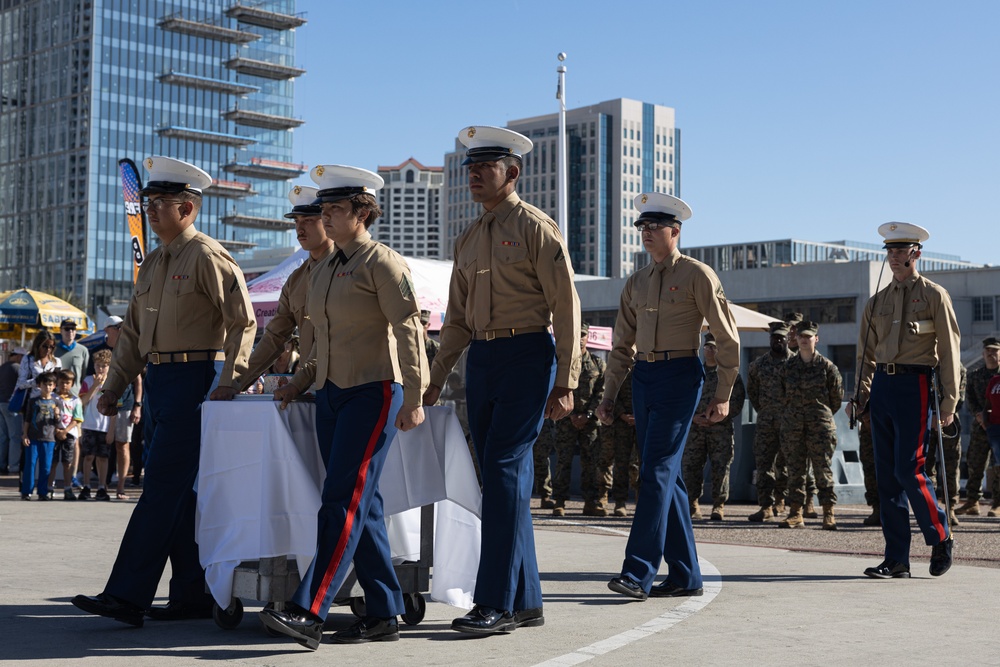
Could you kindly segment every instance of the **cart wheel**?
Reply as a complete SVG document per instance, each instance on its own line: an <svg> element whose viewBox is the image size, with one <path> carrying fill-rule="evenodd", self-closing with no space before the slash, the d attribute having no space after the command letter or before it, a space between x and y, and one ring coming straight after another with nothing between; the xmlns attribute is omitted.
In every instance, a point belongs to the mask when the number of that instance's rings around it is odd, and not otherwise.
<svg viewBox="0 0 1000 667"><path fill-rule="evenodd" d="M229 607L225 609L221 608L217 603L213 603L213 618L218 626L223 629L230 630L234 629L241 623L243 616L243 606L241 600L235 597Z"/></svg>
<svg viewBox="0 0 1000 667"><path fill-rule="evenodd" d="M355 616L359 618L364 618L366 614L366 605L363 597L355 597L350 599L350 609Z"/></svg>
<svg viewBox="0 0 1000 667"><path fill-rule="evenodd" d="M424 618L426 610L426 602L423 596L419 593L415 593L404 596L404 611L402 618L407 625L418 625Z"/></svg>

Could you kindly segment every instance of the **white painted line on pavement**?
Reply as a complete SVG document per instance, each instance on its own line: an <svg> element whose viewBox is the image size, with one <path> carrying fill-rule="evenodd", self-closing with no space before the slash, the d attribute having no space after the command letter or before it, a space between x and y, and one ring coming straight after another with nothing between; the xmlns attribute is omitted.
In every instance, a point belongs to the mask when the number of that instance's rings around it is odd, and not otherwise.
<svg viewBox="0 0 1000 667"><path fill-rule="evenodd" d="M668 629L692 616L713 601L722 588L721 574L713 564L703 558L698 558L703 576L704 596L688 598L685 602L644 624L563 655L536 664L535 667L566 667L582 663L628 645L644 638ZM587 527L604 530L612 533L628 535L629 532L593 525Z"/></svg>

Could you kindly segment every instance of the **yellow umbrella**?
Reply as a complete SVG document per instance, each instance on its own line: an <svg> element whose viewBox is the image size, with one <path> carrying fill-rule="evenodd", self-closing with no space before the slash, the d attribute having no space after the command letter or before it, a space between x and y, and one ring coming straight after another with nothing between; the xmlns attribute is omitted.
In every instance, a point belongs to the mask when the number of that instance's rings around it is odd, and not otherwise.
<svg viewBox="0 0 1000 667"><path fill-rule="evenodd" d="M84 333L92 331L90 320L84 312L60 298L43 292L23 288L0 296L0 326L5 330L15 331L19 328L23 346L26 330L44 328L57 330L63 320L70 320L75 322L79 331Z"/></svg>

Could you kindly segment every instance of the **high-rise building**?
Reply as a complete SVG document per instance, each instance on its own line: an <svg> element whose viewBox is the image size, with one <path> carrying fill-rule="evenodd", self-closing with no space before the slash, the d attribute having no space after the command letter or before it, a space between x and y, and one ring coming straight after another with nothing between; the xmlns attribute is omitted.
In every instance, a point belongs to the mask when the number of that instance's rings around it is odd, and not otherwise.
<svg viewBox="0 0 1000 667"><path fill-rule="evenodd" d="M640 235L633 225L637 215L632 200L642 191L656 191L680 196L680 130L675 126L675 109L639 101L621 98L566 111L568 183L568 246L576 273L612 277L628 276L636 267L637 255L644 255ZM521 198L557 218L558 113L548 115L512 121L506 127L528 136L534 143L533 150L525 157L518 189ZM481 207L469 198L463 148L456 140L456 150L446 155L444 208L445 250L450 257L454 240L481 212Z"/></svg>
<svg viewBox="0 0 1000 667"><path fill-rule="evenodd" d="M384 187L378 191L378 203L384 214L371 229L373 237L405 256L438 259L443 258L440 197L443 179L443 167L426 167L412 157L397 166L378 166L378 173L385 181Z"/></svg>
<svg viewBox="0 0 1000 667"><path fill-rule="evenodd" d="M0 0L0 289L26 284L37 289L71 291L93 314L98 306L128 297L132 275L132 257L117 165L120 158L132 158L139 166L146 155L165 155L192 162L209 172L216 180L206 192L197 226L235 253L255 247L290 245L292 224L280 216L287 207L288 181L304 173L306 166L292 163L292 129L304 122L293 115L293 80L305 72L294 64L295 29L306 21L295 13L295 0L38 0Z"/></svg>

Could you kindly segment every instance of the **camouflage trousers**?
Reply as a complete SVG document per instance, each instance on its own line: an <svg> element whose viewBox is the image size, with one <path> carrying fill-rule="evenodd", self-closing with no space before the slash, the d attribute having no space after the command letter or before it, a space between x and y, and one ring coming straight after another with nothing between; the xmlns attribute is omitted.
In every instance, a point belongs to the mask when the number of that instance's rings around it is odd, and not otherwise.
<svg viewBox="0 0 1000 667"><path fill-rule="evenodd" d="M781 428L782 450L784 454L788 470L788 494L786 499L789 504L806 505L806 478L809 464L811 464L815 475L818 499L821 505L836 503L832 470L832 458L836 448L836 427L832 419L825 419L814 417L808 417L803 419L787 418L783 420Z"/></svg>
<svg viewBox="0 0 1000 667"><path fill-rule="evenodd" d="M867 504L874 508L879 506L879 497L876 476L872 434L870 424L864 420L858 423L859 451L859 456L862 467L865 489L865 499Z"/></svg>
<svg viewBox="0 0 1000 667"><path fill-rule="evenodd" d="M722 505L728 500L730 467L734 457L734 444L733 433L724 427L701 427L692 425L682 454L682 473L690 502L697 502L703 494L704 469L707 461L711 464L712 505Z"/></svg>
<svg viewBox="0 0 1000 667"><path fill-rule="evenodd" d="M947 484L950 507L954 509L959 500L960 486L961 437L955 437L951 438L945 437L942 441ZM932 430L929 435L928 449L925 464L925 470L930 478L932 486L936 489L937 500L944 501L943 489L940 485L937 476L938 468L936 464L937 454L937 430Z"/></svg>
<svg viewBox="0 0 1000 667"><path fill-rule="evenodd" d="M635 426L618 419L610 425L600 427L600 452L597 479L597 499L602 502L610 495L615 504L624 504L627 500L630 485L638 492L639 476L639 458Z"/></svg>
<svg viewBox="0 0 1000 667"><path fill-rule="evenodd" d="M780 434L780 415L768 415L758 414L753 449L755 458L756 474L755 482L758 498L758 502L761 507L771 507L775 501L775 460L781 447Z"/></svg>
<svg viewBox="0 0 1000 667"><path fill-rule="evenodd" d="M540 433L533 446L534 480L534 492L544 499L552 497L552 489L550 469L550 456L554 449L555 435L555 428L552 420L546 419L543 423Z"/></svg>
<svg viewBox="0 0 1000 667"><path fill-rule="evenodd" d="M783 500L787 497L788 481L788 471L785 457L783 451L779 448L774 464L775 472L775 476L774 495L777 502ZM815 495L816 489L816 485L811 462L807 468L806 481L806 497L811 498Z"/></svg>
<svg viewBox="0 0 1000 667"><path fill-rule="evenodd" d="M979 424L974 422L972 426L967 456L967 469L968 477L966 486L967 500L979 500L983 494L983 480L991 458L991 451L986 432ZM1000 499L1000 475L996 475L993 479L991 490L994 504Z"/></svg>
<svg viewBox="0 0 1000 667"><path fill-rule="evenodd" d="M581 475L581 490L584 501L589 503L598 499L597 482L599 451L597 427L591 424L582 430L576 430L568 417L556 423L555 432L555 445L557 460L552 484L553 492L553 499L557 502L568 500L570 495L572 464L575 453L579 451Z"/></svg>

